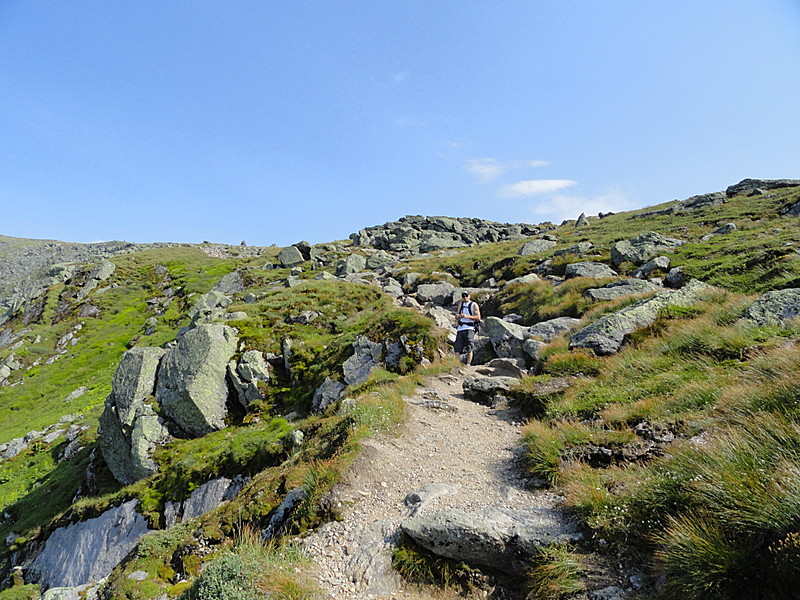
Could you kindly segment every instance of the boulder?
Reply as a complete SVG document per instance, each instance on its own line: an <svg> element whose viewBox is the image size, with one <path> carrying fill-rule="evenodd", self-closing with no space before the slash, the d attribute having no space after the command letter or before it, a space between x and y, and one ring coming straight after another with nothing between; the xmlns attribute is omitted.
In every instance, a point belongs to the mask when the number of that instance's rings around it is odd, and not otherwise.
<svg viewBox="0 0 800 600"><path fill-rule="evenodd" d="M224 275L219 282L213 287L211 291L218 292L227 295L238 293L244 291L245 287L244 281L240 273L236 271Z"/></svg>
<svg viewBox="0 0 800 600"><path fill-rule="evenodd" d="M56 529L49 537L28 571L44 590L53 587L74 587L103 579L120 563L149 529L146 520L135 510L138 500L132 500L107 511L98 517Z"/></svg>
<svg viewBox="0 0 800 600"><path fill-rule="evenodd" d="M585 261L570 264L566 266L565 275L566 279L578 277L603 278L616 277L617 273L608 266L602 263Z"/></svg>
<svg viewBox="0 0 800 600"><path fill-rule="evenodd" d="M357 385L366 381L372 371L376 368L380 366L380 361L383 348L382 344L370 341L366 336L360 335L353 344L354 350L354 354L345 361L342 366L344 375L345 382L349 385Z"/></svg>
<svg viewBox="0 0 800 600"><path fill-rule="evenodd" d="M557 250L553 253L553 256L562 256L570 254L581 255L587 252L593 248L592 242L587 241L583 241L565 248Z"/></svg>
<svg viewBox="0 0 800 600"><path fill-rule="evenodd" d="M224 427L224 419L227 414L226 402L228 397L226 375L228 363L236 350L238 339L235 329L221 324L208 324L199 326L185 333L178 341L178 345L167 352L163 359L156 388L156 397L166 414L187 434L198 437Z"/></svg>
<svg viewBox="0 0 800 600"><path fill-rule="evenodd" d="M417 287L416 298L420 303L425 303L429 302L440 305L447 306L451 304L453 296L457 289L453 284L446 282L441 282L430 284L422 284Z"/></svg>
<svg viewBox="0 0 800 600"><path fill-rule="evenodd" d="M542 239L537 239L526 242L520 249L518 253L521 256L527 256L540 253L545 252L555 247L558 244L554 241Z"/></svg>
<svg viewBox="0 0 800 600"><path fill-rule="evenodd" d="M465 398L477 403L491 405L496 394L501 394L505 395L509 393L511 389L520 382L517 378L505 376L496 376L494 377L469 377L464 380L462 387Z"/></svg>
<svg viewBox="0 0 800 600"><path fill-rule="evenodd" d="M524 358L524 352L522 346L527 328L506 321L497 317L489 316L483 322L483 331L490 340L496 355L499 358Z"/></svg>
<svg viewBox="0 0 800 600"><path fill-rule="evenodd" d="M787 322L800 316L800 288L790 288L786 289L769 291L756 300L745 312L744 317L760 326L785 326Z"/></svg>
<svg viewBox="0 0 800 600"><path fill-rule="evenodd" d="M366 268L373 270L387 266L392 266L398 262L396 258L384 250L380 250L375 253L369 255L366 259Z"/></svg>
<svg viewBox="0 0 800 600"><path fill-rule="evenodd" d="M666 272L670 266L670 259L665 256L659 256L650 260L635 270L632 274L634 278L643 279L649 278L651 274L656 271L661 271Z"/></svg>
<svg viewBox="0 0 800 600"><path fill-rule="evenodd" d="M556 337L576 327L582 320L570 317L559 317L546 321L542 321L528 328L526 337L533 337L541 340L545 342L549 342Z"/></svg>
<svg viewBox="0 0 800 600"><path fill-rule="evenodd" d="M576 221L574 226L576 227L580 227L589 225L590 223L588 219L585 214L586 213L581 213Z"/></svg>
<svg viewBox="0 0 800 600"><path fill-rule="evenodd" d="M672 251L687 242L674 238L667 237L655 232L647 232L630 239L616 242L611 249L611 263L616 266L626 261L636 265L640 265L661 254Z"/></svg>
<svg viewBox="0 0 800 600"><path fill-rule="evenodd" d="M622 344L625 336L639 329L652 324L658 316L660 310L668 306L688 306L699 302L713 287L697 280L692 280L679 290L665 290L658 292L652 297L613 313L605 315L572 335L569 344L570 349L579 348L589 348L599 355L609 355L618 351Z"/></svg>
<svg viewBox="0 0 800 600"><path fill-rule="evenodd" d="M701 237L699 240L703 242L708 241L715 237L719 235L723 235L728 234L736 230L736 225L733 223L727 223L708 234Z"/></svg>
<svg viewBox="0 0 800 600"><path fill-rule="evenodd" d="M282 249L278 255L278 259L283 268L291 268L302 264L305 260L300 250L294 246L290 246Z"/></svg>
<svg viewBox="0 0 800 600"><path fill-rule="evenodd" d="M663 288L648 281L637 279L626 279L613 282L601 288L593 288L585 291L583 296L590 299L595 302L612 300L620 297L628 295L645 293L658 290Z"/></svg>
<svg viewBox="0 0 800 600"><path fill-rule="evenodd" d="M112 378L112 392L107 399L100 419L99 446L105 460L114 477L123 484L129 484L155 473L158 467L152 458L153 451L169 438L169 433L163 421L148 402L155 390L157 369L165 352L162 348L144 347L135 347L125 353Z"/></svg>
<svg viewBox="0 0 800 600"><path fill-rule="evenodd" d="M478 513L468 513L457 509L443 510L429 515L415 516L401 523L401 529L419 545L437 555L514 574L524 573L530 566L530 561L549 545L577 541L581 536L574 524L568 523L555 509L537 508L509 509L492 507Z"/></svg>
<svg viewBox="0 0 800 600"><path fill-rule="evenodd" d="M359 254L350 254L344 259L340 261L337 266L336 273L337 277L343 277L347 275L364 271L366 267L366 258Z"/></svg>
<svg viewBox="0 0 800 600"><path fill-rule="evenodd" d="M308 497L307 493L303 487L297 487L288 492L284 499L274 512L266 528L261 533L263 540L267 541L281 534L288 526L295 511Z"/></svg>
<svg viewBox="0 0 800 600"><path fill-rule="evenodd" d="M505 287L512 284L522 283L523 284L527 283L531 283L542 280L536 273L532 273L523 276L512 279L506 282L504 286Z"/></svg>
<svg viewBox="0 0 800 600"><path fill-rule="evenodd" d="M169 528L181 521L186 521L200 516L216 508L224 502L233 498L240 492L244 485L246 479L239 477L232 479L220 477L200 485L184 502L167 502L165 508L165 527Z"/></svg>
<svg viewBox="0 0 800 600"><path fill-rule="evenodd" d="M678 203L678 210L693 210L721 204L727 202L727 195L723 192L716 192L707 194L695 195Z"/></svg>
<svg viewBox="0 0 800 600"><path fill-rule="evenodd" d="M668 287L676 289L682 287L687 281L687 277L684 271L683 265L678 267L674 267L670 269L665 278L664 282Z"/></svg>
<svg viewBox="0 0 800 600"><path fill-rule="evenodd" d="M312 412L320 413L325 411L328 407L336 403L341 397L346 386L342 383L334 380L327 376L325 380L315 392L312 399Z"/></svg>

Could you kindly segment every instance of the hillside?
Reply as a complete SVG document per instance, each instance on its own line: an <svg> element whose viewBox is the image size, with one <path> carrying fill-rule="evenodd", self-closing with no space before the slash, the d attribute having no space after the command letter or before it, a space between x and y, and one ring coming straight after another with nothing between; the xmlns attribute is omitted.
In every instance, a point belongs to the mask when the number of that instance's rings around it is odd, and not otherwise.
<svg viewBox="0 0 800 600"><path fill-rule="evenodd" d="M79 244L0 237L0 598L242 598L490 597L495 598L800 598L800 436L797 367L800 362L800 180L744 181L725 190L625 213L590 216L558 224L503 224L464 218L411 216L355 232L345 241L266 248L212 244ZM463 289L471 292L484 317L475 340L475 366L461 366L452 357L454 309Z"/></svg>

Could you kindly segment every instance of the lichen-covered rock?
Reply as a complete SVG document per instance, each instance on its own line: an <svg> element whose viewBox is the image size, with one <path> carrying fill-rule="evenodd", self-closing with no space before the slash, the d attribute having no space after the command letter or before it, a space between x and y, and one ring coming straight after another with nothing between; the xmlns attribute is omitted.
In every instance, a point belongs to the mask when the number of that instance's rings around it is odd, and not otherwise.
<svg viewBox="0 0 800 600"><path fill-rule="evenodd" d="M401 529L418 544L437 555L456 560L497 569L507 573L520 574L530 567L530 560L549 545L577 541L581 536L574 524L567 521L556 510L546 508L508 509L492 507L478 513L468 513L457 509L443 510L430 515L415 516L401 523Z"/></svg>
<svg viewBox="0 0 800 600"><path fill-rule="evenodd" d="M549 342L559 335L574 328L581 323L582 320L570 317L558 317L550 320L539 322L527 329L526 337L531 337L539 339L545 342Z"/></svg>
<svg viewBox="0 0 800 600"><path fill-rule="evenodd" d="M601 288L593 288L584 292L584 297L588 298L594 301L606 301L611 300L628 295L645 293L655 291L661 289L660 287L651 282L639 279L626 279L611 283Z"/></svg>
<svg viewBox="0 0 800 600"><path fill-rule="evenodd" d="M786 179L776 180L760 180L747 178L736 184L729 186L726 190L727 197L731 197L747 193L757 189L765 190L778 189L790 187L800 186L800 180L790 180Z"/></svg>
<svg viewBox="0 0 800 600"><path fill-rule="evenodd" d="M761 326L777 325L783 327L788 321L800 317L800 288L788 288L788 289L769 291L756 300L745 312L745 318Z"/></svg>
<svg viewBox="0 0 800 600"><path fill-rule="evenodd" d="M617 273L606 264L595 262L584 261L582 262L572 263L566 266L565 273L565 278L583 277L598 278L616 277Z"/></svg>
<svg viewBox="0 0 800 600"><path fill-rule="evenodd" d="M587 241L583 241L565 248L560 249L554 252L552 256L564 256L570 254L581 255L587 252L593 248L592 242Z"/></svg>
<svg viewBox="0 0 800 600"><path fill-rule="evenodd" d="M289 268L300 265L305 261L304 257L298 248L294 246L289 246L281 250L278 255L278 259L284 268Z"/></svg>
<svg viewBox="0 0 800 600"><path fill-rule="evenodd" d="M343 277L347 275L364 271L366 267L366 258L359 254L351 254L337 264L336 274L339 277Z"/></svg>
<svg viewBox="0 0 800 600"><path fill-rule="evenodd" d="M626 261L636 265L640 265L661 254L672 251L687 242L674 238L667 237L651 231L627 240L618 241L611 247L611 260L613 265L619 265Z"/></svg>
<svg viewBox="0 0 800 600"><path fill-rule="evenodd" d="M527 328L522 326L511 323L497 317L489 316L483 322L483 331L490 339L496 355L499 358L511 358L515 359L524 358L525 355L522 346Z"/></svg>
<svg viewBox="0 0 800 600"><path fill-rule="evenodd" d="M227 413L226 403L228 396L226 373L228 363L236 350L238 339L233 328L220 324L205 324L188 331L180 338L176 347L169 350L162 360L156 388L156 397L166 414L187 434L199 437L224 426L224 419Z"/></svg>
<svg viewBox="0 0 800 600"><path fill-rule="evenodd" d="M635 270L632 274L634 278L644 279L650 276L653 272L658 271L666 272L670 266L670 259L665 256L659 256L650 260Z"/></svg>
<svg viewBox="0 0 800 600"><path fill-rule="evenodd" d="M235 497L243 487L247 479L242 477L231 479L224 477L219 477L200 485L184 502L168 502L165 508L165 524L168 528L181 521L186 521L200 516L216 508L222 503Z"/></svg>
<svg viewBox="0 0 800 600"><path fill-rule="evenodd" d="M224 309L232 303L231 299L221 292L213 290L205 294L198 296L188 314L193 324L201 324L210 323L222 317L224 313Z"/></svg>
<svg viewBox="0 0 800 600"><path fill-rule="evenodd" d="M29 571L44 590L53 587L73 587L100 580L108 575L122 560L149 529L146 520L135 510L138 500L132 500L107 511L98 517L57 529L48 538L43 549L34 560Z"/></svg>
<svg viewBox="0 0 800 600"><path fill-rule="evenodd" d="M158 468L151 456L155 448L169 438L169 432L148 401L155 391L157 370L165 351L159 348L147 347L136 347L125 353L112 378L112 392L107 399L100 421L99 446L105 460L114 477L123 484L130 484L155 472Z"/></svg>
<svg viewBox="0 0 800 600"><path fill-rule="evenodd" d="M453 295L457 290L453 284L446 282L438 282L440 283L422 284L417 287L416 298L420 303L425 303L430 302L434 304L445 306L449 306L452 302Z"/></svg>
<svg viewBox="0 0 800 600"><path fill-rule="evenodd" d="M264 399L259 386L259 382L264 383L269 381L270 372L269 365L261 352L254 350L244 352L238 363L231 362L228 366L228 375L237 393L240 404L247 409L252 401Z"/></svg>
<svg viewBox="0 0 800 600"><path fill-rule="evenodd" d="M652 297L613 313L605 315L571 336L569 348L589 348L599 355L609 355L618 351L627 335L654 322L662 308L669 306L687 306L698 303L713 287L697 280L692 280L679 290L666 290L658 292Z"/></svg>
<svg viewBox="0 0 800 600"><path fill-rule="evenodd" d="M526 242L520 249L518 253L521 256L527 256L547 251L553 248L557 245L554 241L542 239L537 239Z"/></svg>

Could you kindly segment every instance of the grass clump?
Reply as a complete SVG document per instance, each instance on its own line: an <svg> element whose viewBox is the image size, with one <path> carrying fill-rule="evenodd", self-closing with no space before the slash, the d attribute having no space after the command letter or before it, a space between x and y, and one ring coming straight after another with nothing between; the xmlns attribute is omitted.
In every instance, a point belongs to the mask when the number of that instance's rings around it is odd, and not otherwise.
<svg viewBox="0 0 800 600"><path fill-rule="evenodd" d="M286 600L310 600L318 596L318 591L310 582L298 576L297 567L310 561L297 546L262 542L259 532L245 528L232 548L211 561L206 565L201 576L180 596L180 600L254 600L266 598L280 598Z"/></svg>
<svg viewBox="0 0 800 600"><path fill-rule="evenodd" d="M566 545L561 544L545 547L534 560L534 565L528 573L528 582L529 592L527 596L527 600L560 600L583 590L581 575L582 564L578 557Z"/></svg>
<svg viewBox="0 0 800 600"><path fill-rule="evenodd" d="M479 571L465 563L435 555L419 547L407 536L403 536L402 540L392 554L392 567L405 579L414 583L436 585L442 588L460 588L465 591L470 589L470 583L479 575Z"/></svg>

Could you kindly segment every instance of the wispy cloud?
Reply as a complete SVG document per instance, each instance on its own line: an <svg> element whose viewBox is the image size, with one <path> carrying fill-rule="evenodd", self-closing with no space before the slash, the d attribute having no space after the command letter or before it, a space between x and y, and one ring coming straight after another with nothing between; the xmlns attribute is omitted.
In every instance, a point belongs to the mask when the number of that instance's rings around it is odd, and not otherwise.
<svg viewBox="0 0 800 600"><path fill-rule="evenodd" d="M563 179L538 179L536 180L525 180L502 186L499 190L500 197L505 198L522 198L551 193L576 185L575 181Z"/></svg>
<svg viewBox="0 0 800 600"><path fill-rule="evenodd" d="M554 194L529 206L530 212L540 217L545 217L555 222L576 218L582 213L589 215L597 214L601 212L621 212L638 208L636 201L622 190L615 188L604 191L595 197L561 194Z"/></svg>
<svg viewBox="0 0 800 600"><path fill-rule="evenodd" d="M505 173L512 170L528 167L539 168L549 165L550 161L538 160L521 160L503 161L493 158L475 158L471 159L467 159L464 166L464 170L476 176L480 183L487 183L499 177Z"/></svg>

